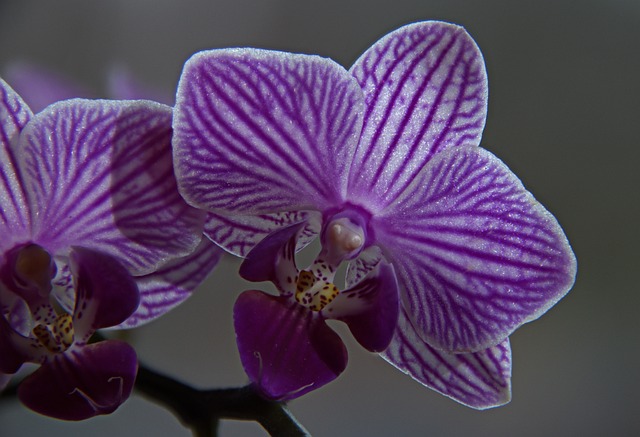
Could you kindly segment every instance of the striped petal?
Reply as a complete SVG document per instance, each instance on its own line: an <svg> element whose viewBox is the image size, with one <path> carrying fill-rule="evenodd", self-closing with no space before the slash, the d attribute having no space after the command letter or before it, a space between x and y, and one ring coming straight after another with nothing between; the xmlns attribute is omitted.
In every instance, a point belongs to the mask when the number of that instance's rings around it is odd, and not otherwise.
<svg viewBox="0 0 640 437"><path fill-rule="evenodd" d="M297 251L307 246L319 233L321 215L315 211L291 211L271 214L222 216L214 213L207 214L204 231L205 235L228 252L237 256L244 257L264 238L275 230L297 223L305 222L305 228L299 233L296 247Z"/></svg>
<svg viewBox="0 0 640 437"><path fill-rule="evenodd" d="M186 63L179 83L174 121L174 161L181 192L191 204L216 213L255 214L299 210L323 209L343 199L348 172L362 124L362 93L355 80L341 67L332 61L318 57L252 49L228 49L197 53Z"/></svg>
<svg viewBox="0 0 640 437"><path fill-rule="evenodd" d="M399 324L391 344L381 355L387 361L422 384L467 406L478 409L485 409L509 403L511 396L511 351L508 339L493 347L474 353L451 354L436 350L423 341L412 326L404 311L400 316Z"/></svg>
<svg viewBox="0 0 640 437"><path fill-rule="evenodd" d="M140 291L140 304L135 312L116 328L133 328L149 322L169 311L187 299L212 271L221 258L223 251L217 246L204 237L200 244L193 253L185 257L173 260L160 268L156 272L143 276L134 278Z"/></svg>
<svg viewBox="0 0 640 437"><path fill-rule="evenodd" d="M472 352L496 345L523 323L536 319L565 295L575 281L576 263L574 255L562 230L556 220L522 185L515 175L495 156L478 147L460 147L447 150L436 155L414 182L374 225L378 240L394 265L411 319L423 338L434 347L452 352Z"/></svg>
<svg viewBox="0 0 640 437"><path fill-rule="evenodd" d="M10 249L18 243L24 242L28 237L29 220L24 191L23 190L24 184L17 165L18 155L18 138L20 133L32 116L32 112L21 98L7 83L0 79L0 205L0 229L2 233L0 240L0 254Z"/></svg>
<svg viewBox="0 0 640 437"><path fill-rule="evenodd" d="M373 212L382 208L406 188L424 165L437 153L450 147L479 144L486 117L487 97L487 79L482 55L475 43L463 28L442 22L423 22L402 27L383 38L371 47L351 68L351 72L363 89L366 105L362 135L351 171L349 193L351 198L373 203L369 206Z"/></svg>
<svg viewBox="0 0 640 437"><path fill-rule="evenodd" d="M24 130L21 137L21 160L33 223L33 239L54 254L74 245L86 247L112 255L122 261L134 275L146 274L170 259L190 253L200 242L204 213L188 206L179 195L173 173L170 144L171 130L171 109L166 106L146 101L91 101L78 99L57 103L36 115Z"/></svg>

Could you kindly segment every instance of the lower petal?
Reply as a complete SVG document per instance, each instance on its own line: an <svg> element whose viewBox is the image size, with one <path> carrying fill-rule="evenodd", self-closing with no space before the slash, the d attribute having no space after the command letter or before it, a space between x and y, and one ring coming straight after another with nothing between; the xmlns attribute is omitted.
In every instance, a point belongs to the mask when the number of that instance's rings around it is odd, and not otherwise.
<svg viewBox="0 0 640 437"><path fill-rule="evenodd" d="M18 388L18 395L21 402L34 411L44 415L64 420L82 420L98 415L109 414L116 410L131 394L137 372L137 359L134 349L126 343L114 339L94 344L71 349L65 353L57 355L45 363L36 371L25 379Z"/></svg>
<svg viewBox="0 0 640 437"><path fill-rule="evenodd" d="M511 351L508 339L493 347L474 353L451 354L434 349L422 340L409 320L406 313L402 310L398 327L390 346L380 355L387 361L422 384L456 401L473 408L481 410L502 405L509 402L511 398Z"/></svg>
<svg viewBox="0 0 640 437"><path fill-rule="evenodd" d="M245 371L251 380L267 398L279 400L293 399L333 381L345 369L347 362L346 348L337 334L329 328L320 316L295 303L291 303L286 299L269 295L259 291L252 290L242 293L236 302L234 309L234 323L241 360Z"/></svg>

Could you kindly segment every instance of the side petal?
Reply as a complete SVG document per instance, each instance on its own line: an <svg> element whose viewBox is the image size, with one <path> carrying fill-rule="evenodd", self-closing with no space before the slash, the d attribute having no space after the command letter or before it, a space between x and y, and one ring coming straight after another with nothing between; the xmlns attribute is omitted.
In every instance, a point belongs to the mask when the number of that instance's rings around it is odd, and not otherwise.
<svg viewBox="0 0 640 437"><path fill-rule="evenodd" d="M44 415L64 420L84 420L98 415L109 414L116 410L131 394L137 372L137 359L134 349L126 343L116 340L108 340L102 342L71 349L63 354L58 354L25 379L18 388L18 396L22 403L32 410Z"/></svg>
<svg viewBox="0 0 640 437"><path fill-rule="evenodd" d="M200 244L193 253L185 257L173 260L155 272L148 275L134 278L140 292L140 304L135 312L116 328L133 328L144 324L166 313L187 299L212 271L219 261L224 251L207 239L203 238Z"/></svg>
<svg viewBox="0 0 640 437"><path fill-rule="evenodd" d="M0 229L2 229L2 237L0 241L0 253L4 253L18 243L22 243L28 239L29 217L24 188L25 184L22 175L19 170L18 161L19 152L18 139L20 133L33 115L30 109L22 99L7 83L0 79L0 205Z"/></svg>
<svg viewBox="0 0 640 437"><path fill-rule="evenodd" d="M405 26L389 34L376 43L356 61L350 71L364 91L366 105L362 137L351 169L349 193L351 199L371 199L370 210L376 211L388 204L409 185L421 168L437 153L450 147L479 144L482 131L485 125L488 93L486 73L483 58L476 44L462 27L442 22L428 21Z"/></svg>
<svg viewBox="0 0 640 437"><path fill-rule="evenodd" d="M354 337L363 347L372 352L381 352L387 348L392 338L398 322L399 305L398 286L393 267L385 262L381 262L360 281L352 287L342 292L329 304L322 311L323 316L342 321L346 323Z"/></svg>
<svg viewBox="0 0 640 437"><path fill-rule="evenodd" d="M511 398L511 351L508 339L493 347L473 353L451 354L434 349L422 340L411 324L404 312L400 317L400 323L391 344L381 355L387 361L422 384L456 401L473 408L481 410L502 405L509 402Z"/></svg>
<svg viewBox="0 0 640 437"><path fill-rule="evenodd" d="M179 195L173 173L170 142L171 134L171 108L147 101L92 101L79 99L57 103L36 115L21 135L22 159L34 227L34 240L53 253L64 252L69 246L80 245L111 254L120 260L136 275L149 273L168 260L190 253L200 242L205 213L189 207Z"/></svg>
<svg viewBox="0 0 640 437"><path fill-rule="evenodd" d="M138 307L140 297L136 283L122 264L112 256L81 247L73 247L70 256L70 268L75 280L77 297L76 298L73 320L76 338L76 342L86 342L95 330L113 326L121 323L129 317Z"/></svg>
<svg viewBox="0 0 640 437"><path fill-rule="evenodd" d="M289 303L286 299L268 295L259 291L246 291L240 295L234 307L234 324L236 332L238 348L243 366L250 379L267 398L284 401L298 397L310 391L317 389L338 377L347 365L347 350L338 335L327 326L323 319L295 303Z"/></svg>
<svg viewBox="0 0 640 437"><path fill-rule="evenodd" d="M26 337L18 333L9 323L2 314L0 317L0 373L15 374L25 362L35 362L46 355L46 354L35 339Z"/></svg>
<svg viewBox="0 0 640 437"><path fill-rule="evenodd" d="M291 295L295 290L298 272L295 259L296 242L300 233L305 228L305 222L290 225L273 232L254 247L240 266L239 273L242 278L254 282L271 281L283 295Z"/></svg>
<svg viewBox="0 0 640 437"><path fill-rule="evenodd" d="M348 169L353 157L362 123L362 93L356 82L342 67L330 60L312 56L253 49L227 49L201 52L193 56L185 65L178 88L173 127L174 160L181 192L192 205L214 212L232 214L257 214L296 210L322 209L343 200Z"/></svg>
<svg viewBox="0 0 640 437"><path fill-rule="evenodd" d="M244 257L263 239L272 232L295 223L306 222L305 228L300 232L297 243L296 250L300 250L308 245L319 234L321 216L317 211L292 211L271 214L251 215L242 215L224 216L213 213L207 213L204 229L205 235L228 252L237 256Z"/></svg>
<svg viewBox="0 0 640 437"><path fill-rule="evenodd" d="M478 147L452 148L437 155L398 200L385 211L387 215L374 224L378 240L395 268L402 289L404 304L423 339L436 348L451 352L469 352L481 350L499 343L519 326L540 316L568 292L575 280L576 260L567 239L557 221L524 187L514 174L495 156Z"/></svg>

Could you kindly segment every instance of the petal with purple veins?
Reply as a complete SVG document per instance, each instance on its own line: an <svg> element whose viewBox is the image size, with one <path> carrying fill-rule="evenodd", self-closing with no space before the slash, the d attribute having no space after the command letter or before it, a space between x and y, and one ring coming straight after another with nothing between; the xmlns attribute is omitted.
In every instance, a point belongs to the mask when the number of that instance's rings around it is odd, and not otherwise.
<svg viewBox="0 0 640 437"><path fill-rule="evenodd" d="M21 402L29 408L41 414L64 420L82 420L98 415L112 413L128 398L132 390L137 372L137 359L134 349L126 343L116 340L108 340L97 343L73 348L62 354L58 354L25 379L18 388L18 395Z"/></svg>
<svg viewBox="0 0 640 437"><path fill-rule="evenodd" d="M163 105L142 101L103 101L71 100L52 105L32 119L21 135L22 164L32 215L34 240L55 254L73 245L80 245L115 255L135 274L146 274L168 260L191 252L201 240L204 213L188 206L179 195L173 173L170 143L171 133L171 109Z"/></svg>
<svg viewBox="0 0 640 437"><path fill-rule="evenodd" d="M18 140L20 133L32 116L32 112L22 99L7 83L0 79L0 205L0 228L4 231L0 243L0 254L11 248L18 243L24 243L28 237L29 217L24 189L24 181L18 166L18 156L20 152L18 145Z"/></svg>
<svg viewBox="0 0 640 437"><path fill-rule="evenodd" d="M253 49L229 49L201 52L193 56L185 65L178 88L174 119L174 161L181 192L191 204L216 213L237 214L259 214L297 210L323 209L343 200L348 170L352 161L362 123L362 93L356 82L342 67L330 60L312 56Z"/></svg>
<svg viewBox="0 0 640 437"><path fill-rule="evenodd" d="M140 292L140 304L135 312L116 328L133 328L146 323L162 315L178 305L188 298L198 286L202 283L215 267L223 254L223 250L204 237L200 244L193 253L185 257L173 260L155 272L141 277L134 277Z"/></svg>
<svg viewBox="0 0 640 437"><path fill-rule="evenodd" d="M271 296L259 291L246 291L239 296L234 308L234 323L241 360L245 371L251 380L266 397L278 400L292 399L319 388L335 379L345 369L347 362L346 348L337 334L329 328L321 317L294 302L290 302L286 298Z"/></svg>
<svg viewBox="0 0 640 437"><path fill-rule="evenodd" d="M479 144L486 117L488 88L483 57L475 43L463 28L452 24L427 21L406 26L394 31L377 42L358 59L350 70L364 91L366 106L362 136L351 170L349 194L352 199L367 199L375 194L369 205L372 212L381 209L406 188L424 165L437 153L451 147Z"/></svg>
<svg viewBox="0 0 640 437"><path fill-rule="evenodd" d="M495 156L477 146L450 149L435 156L407 190L385 212L386 216L375 220L376 235L396 270L404 303L414 324L424 339L435 348L453 352L473 352L498 344L519 326L540 316L566 294L575 280L576 261L565 235L556 220L522 185L515 175Z"/></svg>
<svg viewBox="0 0 640 437"><path fill-rule="evenodd" d="M509 402L511 397L511 351L508 339L493 347L473 353L451 354L434 349L421 339L411 324L406 313L402 312L396 333L390 345L381 355L387 361L422 384L465 405L477 409L485 409L502 405Z"/></svg>

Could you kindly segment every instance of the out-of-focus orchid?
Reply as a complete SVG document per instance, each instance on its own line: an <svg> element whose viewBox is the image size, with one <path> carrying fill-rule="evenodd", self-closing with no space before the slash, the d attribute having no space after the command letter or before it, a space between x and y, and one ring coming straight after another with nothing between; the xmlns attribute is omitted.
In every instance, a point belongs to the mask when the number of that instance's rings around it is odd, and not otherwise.
<svg viewBox="0 0 640 437"><path fill-rule="evenodd" d="M250 378L270 397L292 398L336 378L347 362L336 336L320 323L332 313L351 317L346 321L358 341L422 383L475 409L506 403L510 397L511 358L508 337L517 327L540 316L565 295L575 281L576 261L565 235L554 217L523 187L517 177L495 156L478 146L485 122L488 90L483 58L473 39L460 27L442 22L423 22L406 26L384 37L363 54L348 72L327 58L252 49L215 50L198 53L188 61L181 76L174 113L174 160L179 189L189 204L211 212L204 230L214 241L237 255L247 256L240 273L249 280L273 280L279 291L279 297L252 290L241 295L235 306L235 324L241 359ZM291 257L319 233L322 248L311 268L298 272ZM343 261L349 262L345 291L338 291L332 275ZM366 280L370 293L357 293ZM397 277L398 297L392 297L395 281ZM387 338L390 324L395 330L392 339Z"/></svg>
<svg viewBox="0 0 640 437"><path fill-rule="evenodd" d="M218 256L201 237L204 214L184 203L178 192L173 174L170 144L171 132L171 107L148 101L93 101L76 99L57 103L34 115L17 93L0 80L0 257L0 375L3 382L26 362L41 365L19 385L18 394L23 403L37 412L62 419L77 420L112 412L130 395L136 375L137 361L134 349L122 341L108 340L89 345L88 340L97 329L119 326L135 326L165 312L187 296L199 277L193 277L194 269L214 266ZM189 255L194 262L185 266L179 257Z"/></svg>
<svg viewBox="0 0 640 437"><path fill-rule="evenodd" d="M54 102L76 98L94 98L99 97L96 93L60 74L38 65L23 61L9 63L4 70L4 78L29 106L33 112L38 112ZM141 99L150 100L169 105L173 105L173 96L139 81L125 65L114 65L108 71L106 77L105 96L111 99L122 100L136 100Z"/></svg>

